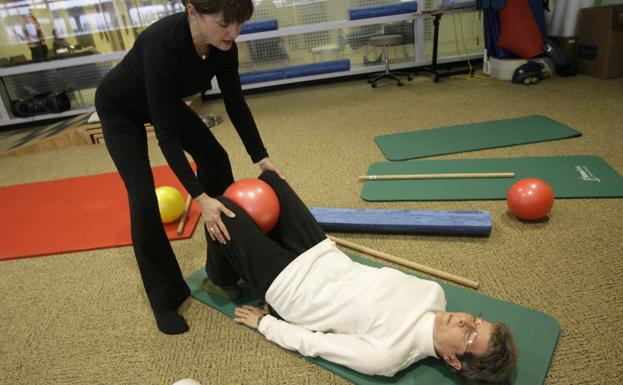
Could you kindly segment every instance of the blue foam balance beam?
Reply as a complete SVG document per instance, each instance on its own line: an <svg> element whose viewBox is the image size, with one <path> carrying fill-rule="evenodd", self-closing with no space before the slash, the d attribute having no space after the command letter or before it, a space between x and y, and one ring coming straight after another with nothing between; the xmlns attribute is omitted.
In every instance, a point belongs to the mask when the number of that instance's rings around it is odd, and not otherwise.
<svg viewBox="0 0 623 385"><path fill-rule="evenodd" d="M392 4L379 6L355 8L349 9L349 19L353 20L370 18L386 16L398 14L411 13L417 12L417 1L411 1L407 2L403 2Z"/></svg>
<svg viewBox="0 0 623 385"><path fill-rule="evenodd" d="M491 233L492 221L490 213L486 211L456 211L434 210L395 210L373 209L327 208L310 208L311 212L324 231L345 232L424 234L463 235L480 236L487 236Z"/></svg>

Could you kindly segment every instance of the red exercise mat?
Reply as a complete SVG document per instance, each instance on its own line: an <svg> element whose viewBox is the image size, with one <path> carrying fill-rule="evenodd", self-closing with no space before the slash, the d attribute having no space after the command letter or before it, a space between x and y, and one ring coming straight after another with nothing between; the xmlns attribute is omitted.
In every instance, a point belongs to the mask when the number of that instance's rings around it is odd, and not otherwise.
<svg viewBox="0 0 623 385"><path fill-rule="evenodd" d="M29 257L131 245L129 210L127 194L119 173L103 174L10 186L0 187L0 260ZM179 220L164 226L169 239L183 239L191 236L198 222L201 212L197 205L191 204L187 220L182 235L176 235ZM169 185L178 188L186 198L187 193L168 165L152 168L156 186Z"/></svg>

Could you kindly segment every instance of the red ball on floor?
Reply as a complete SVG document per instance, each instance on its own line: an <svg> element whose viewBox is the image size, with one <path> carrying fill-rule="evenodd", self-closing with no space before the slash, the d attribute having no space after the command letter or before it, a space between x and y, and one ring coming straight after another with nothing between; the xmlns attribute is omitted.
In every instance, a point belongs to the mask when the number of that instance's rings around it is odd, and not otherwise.
<svg viewBox="0 0 623 385"><path fill-rule="evenodd" d="M269 233L277 223L280 215L280 206L278 198L272 187L260 179L246 178L237 181L230 185L222 195L235 203L251 216L252 218L264 233Z"/></svg>
<svg viewBox="0 0 623 385"><path fill-rule="evenodd" d="M508 207L513 214L519 218L526 220L538 220L546 216L552 209L554 202L554 194L552 189L545 181L535 178L525 178L514 183L509 189L507 193L507 203Z"/></svg>

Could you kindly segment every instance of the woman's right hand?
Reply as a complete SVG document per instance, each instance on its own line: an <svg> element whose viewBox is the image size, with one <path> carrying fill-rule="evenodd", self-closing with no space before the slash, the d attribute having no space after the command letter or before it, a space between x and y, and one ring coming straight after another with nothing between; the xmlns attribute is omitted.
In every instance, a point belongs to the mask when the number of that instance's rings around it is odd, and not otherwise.
<svg viewBox="0 0 623 385"><path fill-rule="evenodd" d="M259 326L260 317L269 314L268 310L266 310L266 306L264 309L249 305L242 305L244 306L235 308L235 315L234 320L239 323L241 323L256 330Z"/></svg>
<svg viewBox="0 0 623 385"><path fill-rule="evenodd" d="M225 245L231 238L227 229L221 218L221 212L231 218L235 218L235 213L230 210L219 201L208 196L207 194L203 193L194 199L199 203L207 230L212 240L216 240Z"/></svg>

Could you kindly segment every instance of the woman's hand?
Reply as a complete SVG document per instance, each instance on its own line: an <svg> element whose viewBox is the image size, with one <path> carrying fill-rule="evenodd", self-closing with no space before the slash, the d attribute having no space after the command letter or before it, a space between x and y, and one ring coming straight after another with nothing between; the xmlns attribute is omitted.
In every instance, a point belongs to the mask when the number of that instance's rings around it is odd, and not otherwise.
<svg viewBox="0 0 623 385"><path fill-rule="evenodd" d="M258 164L262 172L268 170L273 171L279 175L282 179L286 179L285 176L282 172L274 163L269 157L266 157L259 161Z"/></svg>
<svg viewBox="0 0 623 385"><path fill-rule="evenodd" d="M234 213L223 205L220 201L210 197L204 193L194 199L199 203L205 223L205 225L212 240L217 240L221 243L224 244L231 239L230 235L226 227L221 218L221 212L231 218L235 218L235 213Z"/></svg>
<svg viewBox="0 0 623 385"><path fill-rule="evenodd" d="M259 320L260 316L269 314L267 310L256 307L249 305L244 305L235 309L235 316L234 320L239 323L241 323L253 329L257 329L259 325Z"/></svg>

